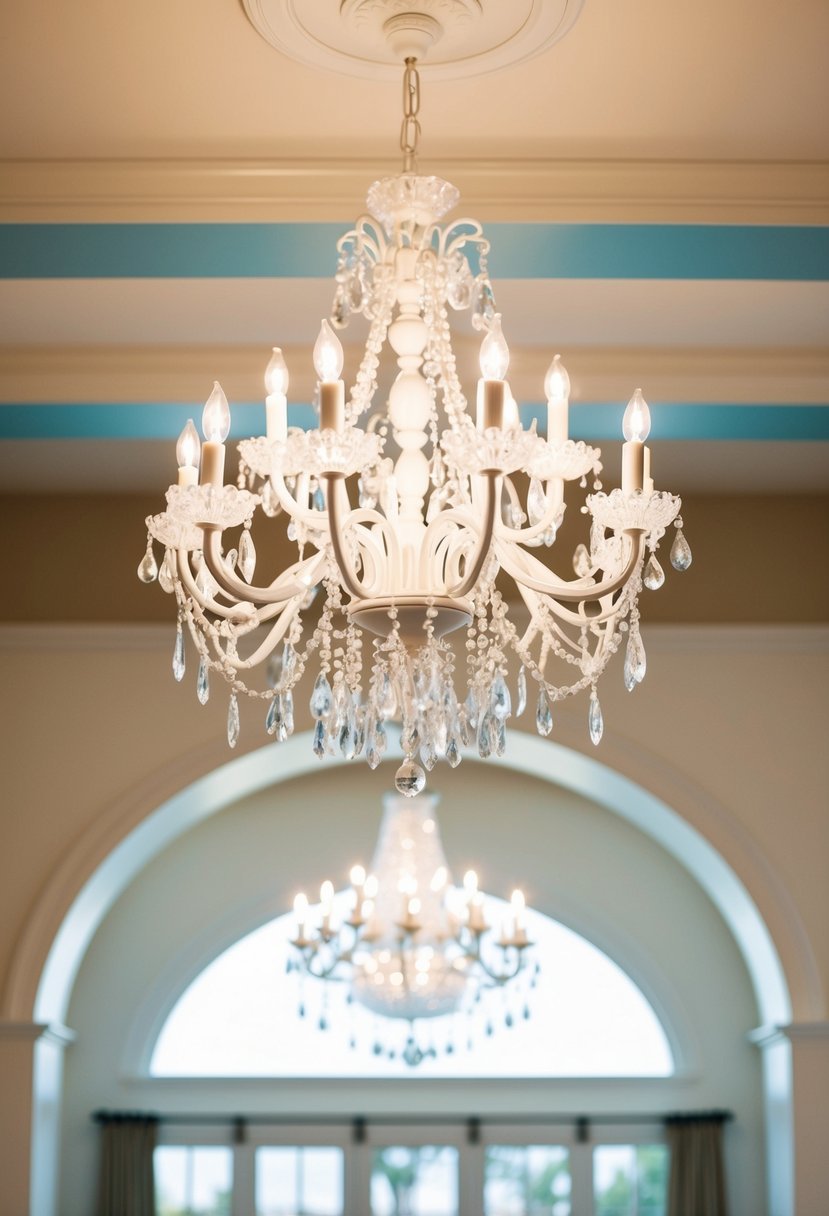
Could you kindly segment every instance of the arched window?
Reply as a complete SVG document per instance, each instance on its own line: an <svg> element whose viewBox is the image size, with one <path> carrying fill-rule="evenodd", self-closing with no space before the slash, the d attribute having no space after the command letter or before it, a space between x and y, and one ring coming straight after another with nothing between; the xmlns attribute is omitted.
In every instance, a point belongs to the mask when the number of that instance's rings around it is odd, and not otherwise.
<svg viewBox="0 0 829 1216"><path fill-rule="evenodd" d="M209 964L180 996L162 1027L151 1056L150 1073L156 1076L398 1077L412 1074L391 1041L392 1055L375 1053L376 1017L357 1004L348 1004L346 984L321 984L288 971L294 917L285 914L246 935ZM436 1054L417 1066L418 1077L665 1077L675 1072L667 1036L649 1001L621 968L586 939L538 912L528 913L527 927L540 968L535 987L512 997L507 989L491 993L472 1013L436 1019L422 1030ZM383 1041L389 1045L389 1019L383 1022ZM406 1023L400 1023L400 1047L405 1039ZM496 916L501 901L490 899Z"/></svg>

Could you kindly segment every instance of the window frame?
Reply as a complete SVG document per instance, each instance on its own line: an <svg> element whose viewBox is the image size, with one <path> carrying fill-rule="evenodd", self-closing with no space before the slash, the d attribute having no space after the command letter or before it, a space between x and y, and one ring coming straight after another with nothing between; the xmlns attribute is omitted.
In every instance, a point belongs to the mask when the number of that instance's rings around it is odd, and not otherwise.
<svg viewBox="0 0 829 1216"><path fill-rule="evenodd" d="M594 1216L593 1149L607 1145L646 1145L667 1143L664 1125L646 1117L639 1121L627 1114L617 1119L590 1120L586 1140L581 1140L574 1122L551 1122L482 1120L476 1142L470 1141L469 1119L448 1117L445 1121L407 1121L403 1118L367 1119L362 1140L355 1140L355 1123L334 1115L331 1122L264 1123L249 1122L244 1124L244 1138L237 1141L235 1119L214 1123L160 1123L157 1146L208 1147L227 1145L232 1151L232 1177L231 1216L249 1216L256 1213L255 1178L255 1153L261 1147L334 1147L343 1149L343 1216L370 1212L371 1165L374 1149L396 1145L444 1145L458 1149L458 1216L480 1216L483 1211L485 1148L495 1145L554 1145L568 1150L571 1178L571 1216Z"/></svg>

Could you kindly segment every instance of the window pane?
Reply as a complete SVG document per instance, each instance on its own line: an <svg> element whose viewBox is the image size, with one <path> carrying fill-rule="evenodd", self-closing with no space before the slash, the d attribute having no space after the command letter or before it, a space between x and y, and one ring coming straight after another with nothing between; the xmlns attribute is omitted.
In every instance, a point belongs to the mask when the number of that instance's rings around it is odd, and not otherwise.
<svg viewBox="0 0 829 1216"><path fill-rule="evenodd" d="M458 1151L446 1146L423 1146L414 1148L402 1147L390 1147L374 1151L371 1181L371 1200L372 1216L458 1216Z"/></svg>
<svg viewBox="0 0 829 1216"><path fill-rule="evenodd" d="M593 1153L595 1209L596 1216L665 1216L667 1191L668 1153L665 1145L614 1145L596 1147Z"/></svg>
<svg viewBox="0 0 829 1216"><path fill-rule="evenodd" d="M259 1148L256 1153L256 1216L342 1216L344 1208L343 1167L343 1151L334 1147L280 1147Z"/></svg>
<svg viewBox="0 0 829 1216"><path fill-rule="evenodd" d="M225 1147L163 1146L154 1151L154 1170L156 1194L156 1210L159 1216L229 1216L232 1185L232 1151Z"/></svg>
<svg viewBox="0 0 829 1216"><path fill-rule="evenodd" d="M485 1161L485 1216L570 1216L571 1209L570 1200L571 1183L568 1151L560 1146L492 1146L487 1149Z"/></svg>

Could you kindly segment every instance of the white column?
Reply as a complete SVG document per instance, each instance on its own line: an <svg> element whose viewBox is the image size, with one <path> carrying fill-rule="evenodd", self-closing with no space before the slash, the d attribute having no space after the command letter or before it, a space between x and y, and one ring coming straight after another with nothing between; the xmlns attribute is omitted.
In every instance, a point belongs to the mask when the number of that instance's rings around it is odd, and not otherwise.
<svg viewBox="0 0 829 1216"><path fill-rule="evenodd" d="M0 1022L0 1199L0 1216L54 1216L57 1198L60 1103L64 1048L75 1039L73 1032L62 1026L23 1022Z"/></svg>

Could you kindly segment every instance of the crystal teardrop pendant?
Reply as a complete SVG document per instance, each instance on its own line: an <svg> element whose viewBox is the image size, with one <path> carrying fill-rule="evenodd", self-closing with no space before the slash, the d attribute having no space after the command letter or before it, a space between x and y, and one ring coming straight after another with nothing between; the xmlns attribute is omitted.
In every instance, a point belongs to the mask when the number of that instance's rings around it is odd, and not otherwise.
<svg viewBox="0 0 829 1216"><path fill-rule="evenodd" d="M180 620L177 626L175 642L172 661L172 670L174 677L177 682L181 682L184 676L186 667L184 639L182 626Z"/></svg>
<svg viewBox="0 0 829 1216"><path fill-rule="evenodd" d="M515 716L520 717L523 713L526 707L527 701L527 691L526 672L523 664L519 670L517 684L517 700Z"/></svg>
<svg viewBox="0 0 829 1216"><path fill-rule="evenodd" d="M646 656L644 647L638 627L634 626L630 630L626 649L624 665L624 682L627 690L631 691L644 679L646 672Z"/></svg>
<svg viewBox="0 0 829 1216"><path fill-rule="evenodd" d="M174 560L172 552L166 549L165 554L158 572L158 581L159 585L164 592L168 594L172 593L175 587L174 570Z"/></svg>
<svg viewBox="0 0 829 1216"><path fill-rule="evenodd" d="M256 552L250 531L246 528L242 533L239 544L238 567L243 577L249 584L252 580L254 575L256 562Z"/></svg>
<svg viewBox="0 0 829 1216"><path fill-rule="evenodd" d="M603 732L603 718L601 708L595 688L591 693L588 712L588 722L590 737L593 744L597 746L601 740Z"/></svg>
<svg viewBox="0 0 829 1216"><path fill-rule="evenodd" d="M646 587L651 590L657 590L664 584L665 576L663 569L653 553L651 553L643 574L643 582Z"/></svg>
<svg viewBox="0 0 829 1216"><path fill-rule="evenodd" d="M690 547L681 529L677 529L670 553L670 561L674 569L681 572L686 571L692 563L693 559Z"/></svg>
<svg viewBox="0 0 829 1216"><path fill-rule="evenodd" d="M279 698L278 694L272 698L266 715L265 724L267 735L274 735L276 732L276 724L278 709L277 705Z"/></svg>
<svg viewBox="0 0 829 1216"><path fill-rule="evenodd" d="M150 584L155 581L158 576L158 568L151 545L149 545L142 560L137 567L137 577L143 583Z"/></svg>
<svg viewBox="0 0 829 1216"><path fill-rule="evenodd" d="M549 699L545 688L541 687L539 693L536 711L536 727L539 734L545 737L551 733L553 726L553 719Z"/></svg>
<svg viewBox="0 0 829 1216"><path fill-rule="evenodd" d="M527 499L527 512L530 524L534 526L544 518L547 504L543 486L539 478L533 477L530 482Z"/></svg>
<svg viewBox="0 0 829 1216"><path fill-rule="evenodd" d="M461 751L459 741L456 733L451 733L448 738L445 753L445 757L452 768L456 768L461 763Z"/></svg>
<svg viewBox="0 0 829 1216"><path fill-rule="evenodd" d="M325 724L322 719L318 719L315 724L313 736L313 740L312 749L317 758L321 759L325 756L326 748L326 731Z"/></svg>
<svg viewBox="0 0 829 1216"><path fill-rule="evenodd" d="M407 797L414 797L425 788L426 778L425 771L411 760L406 760L398 769L395 775L395 786L399 793Z"/></svg>
<svg viewBox="0 0 829 1216"><path fill-rule="evenodd" d="M230 698L228 709L227 724L227 737L229 747L235 748L239 739L240 729L240 719L238 703L236 693L232 692Z"/></svg>
<svg viewBox="0 0 829 1216"><path fill-rule="evenodd" d="M294 706L293 695L291 691L286 691L282 696L282 701L283 719L285 728L286 736L293 734L294 730Z"/></svg>
<svg viewBox="0 0 829 1216"><path fill-rule="evenodd" d="M197 678L197 697L201 705L206 704L209 698L209 670L207 661L203 655L200 659Z"/></svg>
<svg viewBox="0 0 829 1216"><path fill-rule="evenodd" d="M575 549L573 557L573 567L576 574L579 578L585 578L590 572L591 566L589 552L584 544L580 543Z"/></svg>
<svg viewBox="0 0 829 1216"><path fill-rule="evenodd" d="M315 682L310 701L310 711L312 716L319 721L328 715L332 706L332 690L326 674L321 672Z"/></svg>

